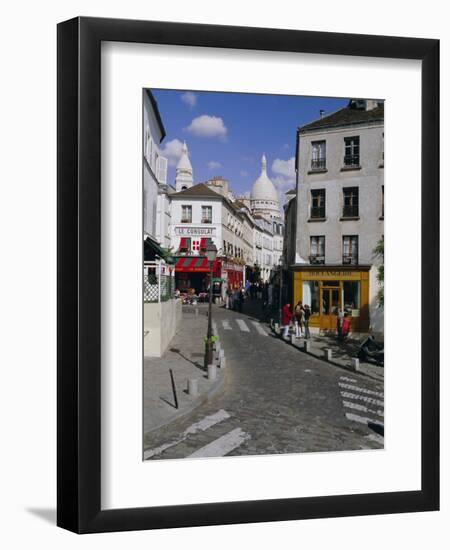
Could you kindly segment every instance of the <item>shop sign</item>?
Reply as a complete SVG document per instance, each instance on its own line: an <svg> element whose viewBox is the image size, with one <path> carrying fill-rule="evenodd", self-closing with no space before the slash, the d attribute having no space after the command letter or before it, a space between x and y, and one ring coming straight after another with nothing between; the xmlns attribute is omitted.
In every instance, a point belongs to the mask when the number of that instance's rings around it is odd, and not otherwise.
<svg viewBox="0 0 450 550"><path fill-rule="evenodd" d="M361 277L361 273L358 271L341 271L321 270L307 271L303 272L303 279L331 280L336 279L355 279L359 280Z"/></svg>
<svg viewBox="0 0 450 550"><path fill-rule="evenodd" d="M216 227L194 227L176 226L175 229L175 234L178 236L214 236L216 231Z"/></svg>

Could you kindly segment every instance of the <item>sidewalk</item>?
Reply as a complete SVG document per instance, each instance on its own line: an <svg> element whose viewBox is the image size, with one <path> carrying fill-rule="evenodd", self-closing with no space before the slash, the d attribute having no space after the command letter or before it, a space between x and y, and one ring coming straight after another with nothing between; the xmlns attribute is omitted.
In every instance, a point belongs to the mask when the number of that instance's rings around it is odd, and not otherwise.
<svg viewBox="0 0 450 550"><path fill-rule="evenodd" d="M217 368L217 379L209 380L203 366L204 358L204 341L207 331L207 304L196 306L183 306L182 319L176 334L170 344L167 350L161 358L154 358L144 357L144 434L163 426L188 413L220 391L224 384L224 370ZM188 379L196 379L198 384L198 394L195 398L187 393L187 387ZM173 373L179 407L176 409L170 374L170 368Z"/></svg>
<svg viewBox="0 0 450 550"><path fill-rule="evenodd" d="M348 339L342 343L338 342L335 336L331 335L316 335L312 334L309 340L310 344L310 349L307 353L336 366L352 371L352 358L356 358L360 343L357 339ZM368 362L359 362L359 368L358 373L365 375L378 381L384 382L384 367ZM286 342L304 351L304 344L305 340L303 337L295 339L292 344L290 335ZM331 350L332 354L332 358L329 362L325 356L325 350Z"/></svg>

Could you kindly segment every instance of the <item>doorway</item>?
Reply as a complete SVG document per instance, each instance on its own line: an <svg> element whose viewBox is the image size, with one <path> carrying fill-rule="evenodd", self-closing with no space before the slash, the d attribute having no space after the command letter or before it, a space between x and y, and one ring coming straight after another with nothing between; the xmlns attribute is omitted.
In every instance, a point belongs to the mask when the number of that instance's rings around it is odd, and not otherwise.
<svg viewBox="0 0 450 550"><path fill-rule="evenodd" d="M338 311L341 306L342 298L342 292L341 287L338 281L331 282L323 282L323 283L320 289L320 330L333 331L337 331L337 325Z"/></svg>

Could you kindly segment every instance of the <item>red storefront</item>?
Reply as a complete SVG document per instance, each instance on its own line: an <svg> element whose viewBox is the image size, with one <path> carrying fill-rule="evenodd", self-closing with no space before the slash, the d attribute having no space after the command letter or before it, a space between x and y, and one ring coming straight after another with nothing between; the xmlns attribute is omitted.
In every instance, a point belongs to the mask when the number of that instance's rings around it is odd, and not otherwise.
<svg viewBox="0 0 450 550"><path fill-rule="evenodd" d="M179 253L176 257L175 270L176 288L183 293L192 293L192 290L196 295L206 293L209 287L210 271L209 263L205 255L206 246L211 240L207 238L201 238L199 245L199 250L195 252L191 250L191 238L184 237L180 239ZM213 279L220 279L222 276L222 262L221 258L216 258L213 265Z"/></svg>

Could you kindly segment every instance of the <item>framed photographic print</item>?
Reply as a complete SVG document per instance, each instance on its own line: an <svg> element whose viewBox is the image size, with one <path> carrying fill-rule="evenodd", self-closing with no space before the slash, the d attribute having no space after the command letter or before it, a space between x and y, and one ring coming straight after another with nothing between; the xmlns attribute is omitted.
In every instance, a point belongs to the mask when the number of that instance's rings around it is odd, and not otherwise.
<svg viewBox="0 0 450 550"><path fill-rule="evenodd" d="M80 18L58 24L58 526L80 533L436 510L439 504L439 44L437 40L159 22Z"/></svg>

